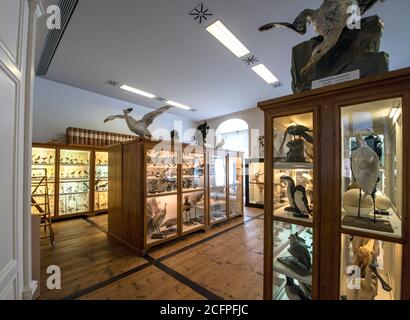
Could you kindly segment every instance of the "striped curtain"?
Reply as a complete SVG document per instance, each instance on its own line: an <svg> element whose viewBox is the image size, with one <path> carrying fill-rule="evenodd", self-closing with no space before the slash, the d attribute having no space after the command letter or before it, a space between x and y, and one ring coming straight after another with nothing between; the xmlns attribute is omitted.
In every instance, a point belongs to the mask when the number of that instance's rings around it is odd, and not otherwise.
<svg viewBox="0 0 410 320"><path fill-rule="evenodd" d="M129 135L107 132L76 128L69 127L66 131L67 141L67 145L73 145L96 146L103 147L115 144L129 141L138 139L138 136Z"/></svg>

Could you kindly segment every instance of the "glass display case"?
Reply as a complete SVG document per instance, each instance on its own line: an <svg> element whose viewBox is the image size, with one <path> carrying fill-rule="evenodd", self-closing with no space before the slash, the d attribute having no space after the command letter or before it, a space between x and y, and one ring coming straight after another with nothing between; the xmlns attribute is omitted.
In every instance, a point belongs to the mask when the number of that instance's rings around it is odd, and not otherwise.
<svg viewBox="0 0 410 320"><path fill-rule="evenodd" d="M313 230L312 228L275 221L273 225L274 250L273 257L273 299L278 300L312 300L312 282L313 260Z"/></svg>
<svg viewBox="0 0 410 320"><path fill-rule="evenodd" d="M204 153L184 153L182 159L182 204L181 208L182 214L182 231L185 235L188 232L194 231L205 227L206 223L205 200L205 157Z"/></svg>
<svg viewBox="0 0 410 320"><path fill-rule="evenodd" d="M314 158L313 137L313 113L305 113L296 115L274 118L273 123L274 152L273 177L273 216L291 221L313 222L313 196L314 192L313 179L313 162Z"/></svg>
<svg viewBox="0 0 410 320"><path fill-rule="evenodd" d="M342 166L341 170L342 180L342 224L344 229L363 231L373 234L402 238L402 192L403 178L402 115L402 102L401 98L378 101L349 106L341 107L341 124Z"/></svg>
<svg viewBox="0 0 410 320"><path fill-rule="evenodd" d="M160 242L177 237L179 232L178 227L178 176L177 153L173 151L161 151L149 148L146 152L146 212L147 234L146 241L147 245L151 245L156 242Z"/></svg>
<svg viewBox="0 0 410 320"><path fill-rule="evenodd" d="M246 194L246 198L245 205L249 207L264 208L264 192L265 188L264 179L264 159L255 158L253 159L245 159L245 178Z"/></svg>
<svg viewBox="0 0 410 320"><path fill-rule="evenodd" d="M70 215L88 212L90 211L90 151L66 149L60 149L59 170L59 216Z"/></svg>
<svg viewBox="0 0 410 320"><path fill-rule="evenodd" d="M108 209L108 152L96 151L95 154L95 171L94 194L94 212L107 211Z"/></svg>
<svg viewBox="0 0 410 320"><path fill-rule="evenodd" d="M221 152L217 152L209 154L209 216L211 224L217 223L221 221L225 221L227 218L227 161L226 154Z"/></svg>
<svg viewBox="0 0 410 320"><path fill-rule="evenodd" d="M32 204L39 203L43 204L47 202L45 198L46 189L44 185L36 186L41 182L41 178L44 174L44 171L39 169L47 169L48 191L50 209L50 213L52 217L55 211L55 207L54 203L55 197L55 172L56 154L56 150L51 148L41 147L33 147L32 150L32 183L31 187L34 194L32 194ZM39 213L38 209L42 207L32 206L32 214Z"/></svg>
<svg viewBox="0 0 410 320"><path fill-rule="evenodd" d="M229 210L229 219L237 216L243 216L243 185L244 181L243 170L243 158L241 154L234 152L230 152L228 160L228 164L229 198L229 202L228 206Z"/></svg>
<svg viewBox="0 0 410 320"><path fill-rule="evenodd" d="M385 241L343 234L341 237L341 264L340 287L340 298L346 300L399 300L401 295L402 253L402 245Z"/></svg>

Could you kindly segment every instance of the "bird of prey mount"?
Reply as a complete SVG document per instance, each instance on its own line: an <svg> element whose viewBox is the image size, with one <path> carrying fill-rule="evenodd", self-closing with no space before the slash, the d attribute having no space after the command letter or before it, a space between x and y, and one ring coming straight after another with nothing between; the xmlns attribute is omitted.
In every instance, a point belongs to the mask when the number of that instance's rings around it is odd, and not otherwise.
<svg viewBox="0 0 410 320"><path fill-rule="evenodd" d="M309 90L311 81L359 69L362 77L388 71L388 58L387 54L379 52L381 36L383 25L379 18L375 16L361 19L360 29L349 28L348 25L351 21L352 13L362 16L378 1L383 2L386 0L324 0L319 9L305 9L297 16L293 23L285 22L273 22L260 27L259 31L281 28L290 29L302 35L306 33L308 24L312 25L318 36L293 48L292 63L293 92ZM352 12L354 4L359 8L361 12ZM373 63L373 67L368 66Z"/></svg>
<svg viewBox="0 0 410 320"><path fill-rule="evenodd" d="M115 119L123 119L125 120L130 131L134 132L138 136L144 138L151 139L151 134L148 128L153 122L156 118L167 111L173 107L170 106L164 106L155 110L144 115L142 119L138 120L129 115L133 110L133 108L123 109L123 115L115 115L107 117L104 121L104 124Z"/></svg>

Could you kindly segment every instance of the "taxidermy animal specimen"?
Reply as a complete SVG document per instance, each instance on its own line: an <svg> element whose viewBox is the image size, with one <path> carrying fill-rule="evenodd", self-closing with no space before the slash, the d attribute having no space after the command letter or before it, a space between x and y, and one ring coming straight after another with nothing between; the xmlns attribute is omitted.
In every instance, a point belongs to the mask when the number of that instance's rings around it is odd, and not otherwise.
<svg viewBox="0 0 410 320"><path fill-rule="evenodd" d="M311 300L301 288L301 287L297 285L294 283L294 279L286 276L286 283L285 290L286 294L290 301L291 300Z"/></svg>
<svg viewBox="0 0 410 320"><path fill-rule="evenodd" d="M204 123L200 125L196 128L196 132L194 138L194 139L198 145L203 145L206 143L206 139L208 132L210 128L207 123L206 120Z"/></svg>
<svg viewBox="0 0 410 320"><path fill-rule="evenodd" d="M306 141L312 144L313 144L313 137L308 133L314 131L302 125L292 125L286 129L284 137L282 143L280 147L280 152L283 153L283 149L287 136L290 135L292 136L295 141L297 136L300 140L303 137Z"/></svg>
<svg viewBox="0 0 410 320"><path fill-rule="evenodd" d="M170 137L172 142L176 142L180 140L179 134L178 131L174 130L173 129L170 133Z"/></svg>
<svg viewBox="0 0 410 320"><path fill-rule="evenodd" d="M138 120L135 119L129 115L133 110L133 108L123 109L123 115L115 115L107 117L103 122L106 123L115 119L125 119L125 120L130 131L131 131L140 137L151 139L151 134L148 128L153 122L155 118L159 116L167 111L173 107L169 106L165 106L146 114L142 119Z"/></svg>
<svg viewBox="0 0 410 320"><path fill-rule="evenodd" d="M176 232L176 231L173 227L177 225L177 219L175 218L171 218L161 225L161 227L166 227L169 232Z"/></svg>
<svg viewBox="0 0 410 320"><path fill-rule="evenodd" d="M316 33L322 37L323 41L316 46L308 63L301 69L301 73L304 74L335 46L339 39L343 30L346 26L350 16L348 12L349 7L357 3L360 9L360 14L362 15L372 7L378 0L324 0L320 8L316 10L306 9L297 16L293 23L283 22L276 22L267 24L259 28L259 31L264 31L276 28L286 28L291 29L303 36L306 32L308 23L312 25Z"/></svg>
<svg viewBox="0 0 410 320"><path fill-rule="evenodd" d="M309 252L306 246L303 242L303 241L298 240L300 239L297 233L295 234L291 234L289 238L290 242L290 245L288 249L289 253L294 257L301 263L306 267L306 270L310 270L311 266L311 257Z"/></svg>
<svg viewBox="0 0 410 320"><path fill-rule="evenodd" d="M163 209L159 209L159 204L155 198L154 198L147 203L147 207L148 225L149 230L153 232L152 238L163 238L166 236L161 232L160 228L166 216L167 212L167 206L166 202Z"/></svg>
<svg viewBox="0 0 410 320"><path fill-rule="evenodd" d="M301 185L296 186L294 181L291 177L287 176L283 176L279 179L287 184L287 194L290 206L284 210L293 212L295 217L308 218L313 213L310 209L307 197L305 188Z"/></svg>

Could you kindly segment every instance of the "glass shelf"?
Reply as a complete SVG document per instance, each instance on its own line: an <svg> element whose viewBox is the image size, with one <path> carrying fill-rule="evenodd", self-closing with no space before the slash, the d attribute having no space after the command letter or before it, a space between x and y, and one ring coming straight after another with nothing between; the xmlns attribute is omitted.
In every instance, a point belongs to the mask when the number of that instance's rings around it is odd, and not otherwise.
<svg viewBox="0 0 410 320"><path fill-rule="evenodd" d="M314 129L313 116L313 112L283 117L275 118L273 123L274 145L274 159L273 172L274 180L273 201L274 209L273 216L284 221L292 221L297 224L309 225L313 224L314 205L313 201L314 189L313 181L314 177L314 167L313 162L314 158L313 127Z"/></svg>
<svg viewBox="0 0 410 320"><path fill-rule="evenodd" d="M399 239L402 237L402 207L403 197L402 192L403 178L402 115L401 117L402 105L401 98L397 98L344 107L341 108L341 135L342 155L341 164L342 186L341 190L342 200L341 208L342 228L353 233L356 232Z"/></svg>

